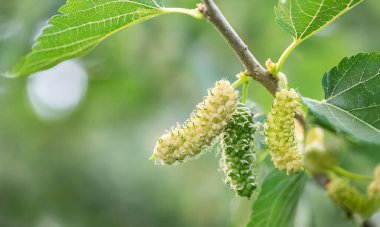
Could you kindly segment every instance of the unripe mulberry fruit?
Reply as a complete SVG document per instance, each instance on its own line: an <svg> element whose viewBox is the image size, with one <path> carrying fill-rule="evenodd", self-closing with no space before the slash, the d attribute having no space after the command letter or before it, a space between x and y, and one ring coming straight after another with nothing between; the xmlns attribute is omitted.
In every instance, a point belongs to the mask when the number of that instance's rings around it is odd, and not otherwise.
<svg viewBox="0 0 380 227"><path fill-rule="evenodd" d="M279 169L285 171L289 174L297 173L303 170L303 155L299 149L297 141L295 137L295 116L296 110L300 105L300 99L296 92L292 89L290 90L282 89L281 91L277 92L271 111L267 117L267 120L264 126L265 141L268 149L270 151L274 165Z"/></svg>
<svg viewBox="0 0 380 227"><path fill-rule="evenodd" d="M236 194L238 196L250 198L253 192L257 187L255 174L254 171L256 158L254 148L254 139L253 135L256 131L256 127L253 122L253 117L250 110L244 104L239 104L230 121L223 131L222 146L221 168L225 172L226 178L225 183L229 185Z"/></svg>
<svg viewBox="0 0 380 227"><path fill-rule="evenodd" d="M346 210L350 212L358 213L365 217L371 216L376 210L376 201L369 199L362 193L358 191L358 189L351 185L348 180L340 178L333 176L330 181L327 185L327 195L333 199L337 204Z"/></svg>
<svg viewBox="0 0 380 227"><path fill-rule="evenodd" d="M322 128L318 127L315 127L308 130L305 143L305 152L326 152L326 149L324 145L324 132Z"/></svg>
<svg viewBox="0 0 380 227"><path fill-rule="evenodd" d="M374 180L369 184L367 189L368 195L369 198L372 199L376 200L380 200L380 165L379 165L375 168L374 175Z"/></svg>
<svg viewBox="0 0 380 227"><path fill-rule="evenodd" d="M221 80L216 83L214 88L208 90L208 94L202 102L196 106L196 110L192 113L189 119L182 125L178 125L160 137L154 149L154 153L152 157L161 160L161 163L169 165L173 164L177 162L182 162L189 158L194 157L200 154L202 150L210 145L215 137L219 135L230 120L238 102L239 93L232 86L227 80Z"/></svg>

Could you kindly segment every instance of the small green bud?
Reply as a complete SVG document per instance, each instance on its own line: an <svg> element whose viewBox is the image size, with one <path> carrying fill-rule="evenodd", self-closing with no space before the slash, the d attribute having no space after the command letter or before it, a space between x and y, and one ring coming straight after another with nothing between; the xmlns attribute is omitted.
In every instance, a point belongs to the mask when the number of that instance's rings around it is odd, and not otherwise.
<svg viewBox="0 0 380 227"><path fill-rule="evenodd" d="M271 111L267 117L267 121L264 126L265 142L271 154L273 163L279 170L283 170L290 174L297 173L303 170L303 156L298 146L298 143L295 137L295 126L294 117L296 112L296 108L300 106L299 97L293 89L289 90L283 89L277 93Z"/></svg>
<svg viewBox="0 0 380 227"><path fill-rule="evenodd" d="M238 196L250 198L253 192L257 187L255 175L254 171L256 158L254 148L254 139L253 134L256 130L256 127L253 122L253 117L250 110L243 104L239 104L234 113L230 122L225 128L223 132L222 147L222 154L220 162L221 168L225 173L226 177L225 181Z"/></svg>
<svg viewBox="0 0 380 227"><path fill-rule="evenodd" d="M212 144L213 139L219 135L230 120L238 102L238 92L233 88L229 82L225 80L221 80L216 83L214 88L208 90L208 95L203 102L197 105L195 110L187 121L182 125L178 125L160 137L154 149L154 153L152 157L161 160L161 163L169 165L173 164L177 162L182 162L189 158L194 157L200 154L202 150Z"/></svg>

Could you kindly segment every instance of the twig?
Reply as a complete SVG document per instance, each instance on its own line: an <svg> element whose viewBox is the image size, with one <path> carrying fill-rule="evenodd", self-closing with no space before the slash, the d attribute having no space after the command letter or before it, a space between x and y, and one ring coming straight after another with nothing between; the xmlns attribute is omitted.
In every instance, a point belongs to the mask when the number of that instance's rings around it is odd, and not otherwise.
<svg viewBox="0 0 380 227"><path fill-rule="evenodd" d="M246 74L253 77L257 81L260 83L274 96L280 88L277 78L271 75L258 61L251 52L248 47L229 23L213 0L203 0L203 4L199 4L197 8L205 17L220 33L234 51L246 69ZM301 124L305 129L305 121L303 115L300 111L297 111L296 118Z"/></svg>
<svg viewBox="0 0 380 227"><path fill-rule="evenodd" d="M279 88L277 78L273 77L257 60L250 51L248 47L239 36L229 23L221 12L218 7L213 0L204 0L203 3L198 5L198 9L204 14L205 18L214 25L214 26L221 34L228 43L240 60L246 69L246 73L262 84L273 96Z"/></svg>

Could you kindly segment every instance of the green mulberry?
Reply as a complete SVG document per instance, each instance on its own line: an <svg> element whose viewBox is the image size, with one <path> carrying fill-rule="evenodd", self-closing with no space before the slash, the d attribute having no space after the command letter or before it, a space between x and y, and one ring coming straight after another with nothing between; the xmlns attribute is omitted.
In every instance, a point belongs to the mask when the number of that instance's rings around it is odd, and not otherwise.
<svg viewBox="0 0 380 227"><path fill-rule="evenodd" d="M351 185L348 180L340 178L333 176L330 181L327 185L327 195L331 198L340 206L346 210L352 212L360 214L365 217L369 217L377 210L378 206L378 200L373 199L369 199L365 194L360 192L357 188Z"/></svg>
<svg viewBox="0 0 380 227"><path fill-rule="evenodd" d="M369 198L376 200L380 200L380 165L379 165L375 168L374 175L374 179L369 185L367 189L368 194Z"/></svg>
<svg viewBox="0 0 380 227"><path fill-rule="evenodd" d="M235 90L229 82L225 80L221 80L216 83L214 88L208 90L208 94L202 102L196 106L196 110L192 113L189 119L182 125L178 125L160 137L154 149L154 153L152 157L161 160L161 163L169 165L173 164L177 162L182 162L189 158L195 157L200 154L203 149L211 145L214 138L220 135L223 129L228 123L235 110L238 100L239 94L237 90Z"/></svg>
<svg viewBox="0 0 380 227"><path fill-rule="evenodd" d="M299 148L298 143L295 137L295 121L294 119L296 110L300 105L300 99L296 92L293 89L289 90L283 89L277 93L271 111L267 117L267 121L264 126L265 141L268 149L270 151L274 165L279 169L285 171L289 174L297 173L303 170L303 156Z"/></svg>
<svg viewBox="0 0 380 227"><path fill-rule="evenodd" d="M253 122L253 117L250 110L244 104L239 104L231 120L225 128L223 132L222 145L221 167L225 173L226 177L225 183L230 185L231 189L235 192L237 196L250 198L253 192L257 187L255 175L254 171L256 158L254 148L254 139L253 135L256 131L256 127Z"/></svg>

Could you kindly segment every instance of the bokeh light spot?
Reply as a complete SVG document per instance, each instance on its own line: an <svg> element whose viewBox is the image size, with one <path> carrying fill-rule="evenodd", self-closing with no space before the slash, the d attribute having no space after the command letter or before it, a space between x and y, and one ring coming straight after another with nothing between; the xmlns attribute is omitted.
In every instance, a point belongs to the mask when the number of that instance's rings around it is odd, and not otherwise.
<svg viewBox="0 0 380 227"><path fill-rule="evenodd" d="M86 72L80 64L75 61L67 61L48 70L37 73L30 77L27 84L28 97L31 105L36 114L43 120L56 120L61 119L69 115L80 103L86 93L88 82L88 77Z"/></svg>

